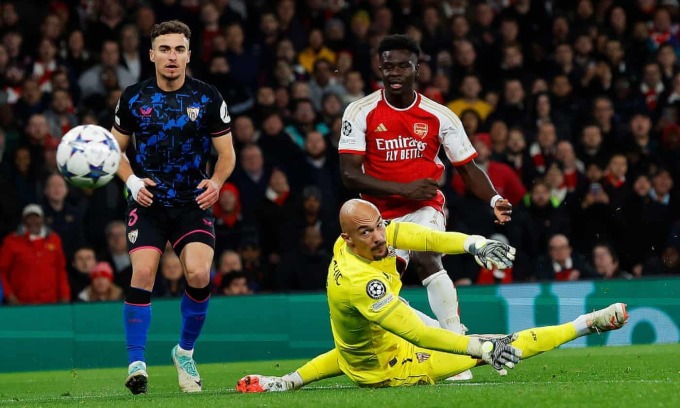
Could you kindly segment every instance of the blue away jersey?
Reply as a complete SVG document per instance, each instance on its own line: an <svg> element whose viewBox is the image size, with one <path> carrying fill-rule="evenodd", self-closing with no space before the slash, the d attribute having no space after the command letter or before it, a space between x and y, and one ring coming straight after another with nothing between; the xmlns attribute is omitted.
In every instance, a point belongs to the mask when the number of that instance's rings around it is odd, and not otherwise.
<svg viewBox="0 0 680 408"><path fill-rule="evenodd" d="M193 203L202 190L196 188L201 180L209 178L205 171L211 149L211 138L225 135L230 132L230 118L226 104L216 88L199 80L187 76L184 84L179 90L171 92L162 91L158 86L155 78L143 81L126 88L121 97L115 110L114 129L133 138L128 150L128 157L135 175L141 178L150 178L158 184L148 188L154 196L154 201L166 206L175 206Z"/></svg>

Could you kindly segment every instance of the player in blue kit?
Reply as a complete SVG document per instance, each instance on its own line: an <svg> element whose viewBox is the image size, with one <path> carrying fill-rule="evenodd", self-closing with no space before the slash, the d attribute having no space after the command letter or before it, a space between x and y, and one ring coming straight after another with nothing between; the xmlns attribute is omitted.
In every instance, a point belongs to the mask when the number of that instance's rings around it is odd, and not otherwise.
<svg viewBox="0 0 680 408"><path fill-rule="evenodd" d="M171 243L183 266L187 287L181 302L182 325L179 344L172 349L172 359L177 369L180 389L186 392L200 392L202 383L193 358L194 346L205 320L210 296L209 277L215 242L212 207L218 199L219 190L234 169L235 157L230 129L230 118L226 104L216 88L186 75L186 67L191 55L189 44L191 33L187 25L177 20L154 25L151 33L152 47L149 57L155 65L155 77L128 87L123 93L116 108L113 132L123 153L118 175L128 187L127 236L133 272L130 289L127 294L123 310L129 366L125 384L133 394L146 393L148 380L145 359L145 348L151 320L151 293L160 258L167 241ZM218 156L212 176L207 175L207 166L212 144Z"/></svg>

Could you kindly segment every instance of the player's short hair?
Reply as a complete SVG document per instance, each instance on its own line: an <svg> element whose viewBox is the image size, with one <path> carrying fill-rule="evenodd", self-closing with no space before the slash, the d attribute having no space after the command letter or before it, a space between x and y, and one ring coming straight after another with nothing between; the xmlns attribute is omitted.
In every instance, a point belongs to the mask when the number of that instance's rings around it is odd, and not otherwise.
<svg viewBox="0 0 680 408"><path fill-rule="evenodd" d="M189 41L191 38L191 31L189 27L184 23L178 20L170 20L172 21L167 21L154 25L151 30L150 37L152 44L157 37L162 35L171 34L183 34Z"/></svg>
<svg viewBox="0 0 680 408"><path fill-rule="evenodd" d="M395 35L390 35L383 38L379 44L378 49L378 54L381 55L386 51L399 50L407 50L411 53L416 55L417 58L420 54L420 48L417 42L413 38L406 35L397 34Z"/></svg>

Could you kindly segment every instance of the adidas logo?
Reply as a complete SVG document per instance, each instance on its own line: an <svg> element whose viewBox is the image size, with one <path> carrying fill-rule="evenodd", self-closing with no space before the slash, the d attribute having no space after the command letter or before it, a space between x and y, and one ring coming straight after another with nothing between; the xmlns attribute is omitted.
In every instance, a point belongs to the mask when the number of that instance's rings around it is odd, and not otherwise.
<svg viewBox="0 0 680 408"><path fill-rule="evenodd" d="M382 123L381 122L375 130L375 132L383 132L387 131L387 130L386 126Z"/></svg>

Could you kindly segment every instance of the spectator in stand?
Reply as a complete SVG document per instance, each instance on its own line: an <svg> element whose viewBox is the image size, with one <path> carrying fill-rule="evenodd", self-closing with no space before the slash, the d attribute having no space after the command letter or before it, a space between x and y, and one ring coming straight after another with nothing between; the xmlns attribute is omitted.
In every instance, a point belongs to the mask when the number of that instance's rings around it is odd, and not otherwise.
<svg viewBox="0 0 680 408"><path fill-rule="evenodd" d="M466 74L463 78L460 84L459 90L461 97L457 99L450 101L446 106L457 115L461 116L462 112L469 109L474 110L479 116L482 122L486 120L486 119L493 110L493 108L490 104L479 97L482 89L479 76L475 74Z"/></svg>
<svg viewBox="0 0 680 408"><path fill-rule="evenodd" d="M557 139L556 128L554 124L550 123L543 123L539 125L536 140L529 148L529 152L535 169L539 174L545 174L545 173L550 165L555 159Z"/></svg>
<svg viewBox="0 0 680 408"><path fill-rule="evenodd" d="M251 95L254 94L257 86L257 77L259 72L260 62L251 45L245 42L244 29L240 23L231 23L225 29L225 33L227 40L227 50L226 54L230 69L230 75L235 83L244 85L251 91Z"/></svg>
<svg viewBox="0 0 680 408"><path fill-rule="evenodd" d="M44 115L48 123L50 136L51 134L56 138L60 138L71 129L79 124L79 121L77 117L74 113L74 108L72 99L68 91L60 89L56 89L52 91L51 97L51 101L49 109L45 111Z"/></svg>
<svg viewBox="0 0 680 408"><path fill-rule="evenodd" d="M533 105L531 111L531 116L528 128L532 133L537 134L541 125L547 123L551 123L555 126L557 135L559 140L569 141L573 140L573 131L572 129L575 118L570 112L562 110L553 110L551 99L549 93L545 91L541 91L533 96Z"/></svg>
<svg viewBox="0 0 680 408"><path fill-rule="evenodd" d="M61 51L61 56L64 60L72 78L78 78L86 71L93 66L95 62L89 51L85 47L85 39L82 30L73 30L68 36L66 47L63 47Z"/></svg>
<svg viewBox="0 0 680 408"><path fill-rule="evenodd" d="M345 88L345 93L343 94L342 101L345 106L366 96L366 94L364 91L364 80L361 76L361 72L357 71L349 71L345 76L344 84Z"/></svg>
<svg viewBox="0 0 680 408"><path fill-rule="evenodd" d="M47 95L41 90L37 81L32 78L24 79L21 85L21 93L20 97L14 106L14 113L20 125L27 125L30 117L42 113L49 104Z"/></svg>
<svg viewBox="0 0 680 408"><path fill-rule="evenodd" d="M304 149L305 135L309 132L315 130L326 136L330 133L328 126L323 122L317 120L317 115L314 109L313 102L307 98L301 98L293 100L292 117L292 123L285 127L285 131L300 149Z"/></svg>
<svg viewBox="0 0 680 408"><path fill-rule="evenodd" d="M234 296L249 295L255 293L248 287L248 280L246 275L242 272L235 272L225 276L219 288L219 294L227 296Z"/></svg>
<svg viewBox="0 0 680 408"><path fill-rule="evenodd" d="M283 253L297 250L297 244L301 242L306 227L314 227L320 231L322 240L322 245L327 251L331 252L340 229L337 219L337 208L331 206L325 202L320 189L313 185L307 185L302 192L302 200L298 203L295 214L287 220L279 239L282 245Z"/></svg>
<svg viewBox="0 0 680 408"><path fill-rule="evenodd" d="M130 72L120 64L120 56L118 43L112 39L103 41L101 46L100 59L100 63L87 70L79 77L78 84L82 93L81 97L83 101L93 100L97 98L105 97L107 88L105 83L107 80L104 75L112 73L121 89L124 89L135 83L134 78ZM93 97L93 99L88 98Z"/></svg>
<svg viewBox="0 0 680 408"><path fill-rule="evenodd" d="M148 50L142 50L140 47L140 37L139 32L136 26L132 24L128 24L123 26L120 32L121 65L126 68L131 75L135 83L150 77L153 71L153 66L148 57Z"/></svg>
<svg viewBox="0 0 680 408"><path fill-rule="evenodd" d="M287 175L282 170L274 168L270 176L264 199L256 206L255 212L258 223L258 234L260 241L262 251L270 265L279 265L282 253L281 248L282 243L280 237L285 236L283 228L287 220L291 218L294 214L296 195L291 190Z"/></svg>
<svg viewBox="0 0 680 408"><path fill-rule="evenodd" d="M32 78L36 80L41 91L49 94L52 90L50 79L53 73L65 63L58 56L58 50L56 44L51 40L49 38L43 37L40 41L37 51L37 55L33 62L32 66L30 70Z"/></svg>
<svg viewBox="0 0 680 408"><path fill-rule="evenodd" d="M265 162L277 167L284 167L288 165L300 163L304 160L304 154L291 138L284 131L284 122L280 111L273 109L265 112L261 123L262 129L262 133L257 142L263 153Z"/></svg>
<svg viewBox="0 0 680 408"><path fill-rule="evenodd" d="M604 279L620 278L629 279L641 276L635 276L627 272L620 269L619 259L614 247L607 243L599 243L594 246L592 252L592 258L595 274L592 276Z"/></svg>
<svg viewBox="0 0 680 408"><path fill-rule="evenodd" d="M254 211L259 202L264 199L269 179L269 172L265 167L262 151L256 144L251 144L243 147L240 153L238 164L230 180L236 185L239 191L242 205L244 222L250 223L254 221Z"/></svg>
<svg viewBox="0 0 680 408"><path fill-rule="evenodd" d="M243 226L241 211L240 194L237 187L231 183L225 183L220 190L219 198L218 202L214 204L213 211L215 218L215 236L216 240L215 253L219 254L228 249L235 250L238 246L242 234Z"/></svg>
<svg viewBox="0 0 680 408"><path fill-rule="evenodd" d="M326 139L322 134L316 131L312 131L307 134L305 142L305 163L302 167L301 183L300 190L303 186L314 185L321 191L321 199L325 206L325 212L336 216L336 212L339 208L344 189L339 173L337 170L339 165L337 156L334 151L329 151Z"/></svg>
<svg viewBox="0 0 680 408"><path fill-rule="evenodd" d="M492 150L492 159L499 161L500 158L506 153L509 135L509 130L504 121L497 120L490 124L489 129L489 134L491 142Z"/></svg>
<svg viewBox="0 0 680 408"><path fill-rule="evenodd" d="M218 258L217 268L216 272L212 278L211 281L214 293L219 294L219 289L225 276L232 273L242 272L243 267L240 255L236 251L230 250L224 250Z"/></svg>
<svg viewBox="0 0 680 408"><path fill-rule="evenodd" d="M341 98L345 92L344 87L338 81L333 72L334 66L327 58L318 58L313 62L312 76L309 82L310 94L310 98L316 111L322 111L322 100L326 94L331 93L335 94Z"/></svg>
<svg viewBox="0 0 680 408"><path fill-rule="evenodd" d="M463 128L465 131L466 135L474 135L480 132L482 127L482 123L481 119L479 115L476 111L471 109L467 109L461 113L460 118Z"/></svg>
<svg viewBox="0 0 680 408"><path fill-rule="evenodd" d="M306 226L301 237L294 250L285 253L277 270L277 274L278 286L280 290L303 290L307 291L314 290L319 291L325 289L328 272L328 266L332 257L332 253L325 249L321 231L314 226Z"/></svg>
<svg viewBox="0 0 680 408"><path fill-rule="evenodd" d="M579 190L585 182L585 178L584 174L585 168L583 163L576 156L572 143L565 140L557 143L555 158L563 173L565 186L570 193Z"/></svg>
<svg viewBox="0 0 680 408"><path fill-rule="evenodd" d="M582 128L581 135L580 144L577 155L584 163L587 166L594 163L602 167L606 166L610 154L603 144L603 136L600 127L593 123L588 123Z"/></svg>
<svg viewBox="0 0 680 408"><path fill-rule="evenodd" d="M17 231L5 237L0 248L0 277L6 301L9 305L34 304L67 303L71 301L71 295L66 268L66 262L63 251L60 237L44 225L44 216L42 208L36 204L29 204L22 210L22 222Z"/></svg>
<svg viewBox="0 0 680 408"><path fill-rule="evenodd" d="M97 20L90 23L86 33L86 41L90 50L97 50L101 42L112 41L117 41L125 21L124 9L121 3L115 0L104 0L98 4L97 15Z"/></svg>
<svg viewBox="0 0 680 408"><path fill-rule="evenodd" d="M81 245L74 252L68 272L72 301L77 301L79 295L85 288L89 286L91 282L90 273L94 268L97 263L96 254L94 248L85 245Z"/></svg>
<svg viewBox="0 0 680 408"><path fill-rule="evenodd" d="M504 197L513 205L517 205L526 193L526 189L517 175L509 165L491 160L491 142L489 134L483 133L479 133L472 138L473 146L479 155L475 159L476 164L486 173L499 194ZM451 182L452 188L458 195L462 196L466 194L466 187L460 174L456 173Z"/></svg>
<svg viewBox="0 0 680 408"><path fill-rule="evenodd" d="M113 267L114 275L114 283L125 291L129 290L132 273L132 267L129 255L127 249L127 240L125 223L121 221L112 221L106 226L105 233L107 245L107 249L102 259L108 263Z"/></svg>
<svg viewBox="0 0 680 408"><path fill-rule="evenodd" d="M161 277L154 286L154 294L158 294L159 296L177 298L182 297L186 287L186 281L180 259L172 250L165 250L161 258L160 265L160 273Z"/></svg>
<svg viewBox="0 0 680 408"><path fill-rule="evenodd" d="M489 117L489 121L499 119L504 121L509 127L518 126L523 126L527 115L527 108L525 102L525 91L522 82L518 79L507 79L503 86L503 100L495 110Z"/></svg>
<svg viewBox="0 0 680 408"><path fill-rule="evenodd" d="M76 248L84 242L83 224L83 209L79 208L67 201L68 187L64 178L59 173L53 173L48 175L45 181L44 195L45 199L43 205L45 213L45 224L59 235L62 240L64 252L67 259L71 259Z"/></svg>
<svg viewBox="0 0 680 408"><path fill-rule="evenodd" d="M248 282L259 290L271 291L274 284L274 278L271 273L270 266L266 261L258 240L257 235L253 235L244 237L241 242L238 251L241 258L243 267L242 271L246 278L246 286L248 286ZM222 279L222 286L226 285L225 279Z"/></svg>
<svg viewBox="0 0 680 408"><path fill-rule="evenodd" d="M615 113L611 99L605 96L599 96L593 100L592 114L595 124L599 127L602 137L603 143L605 143L605 148L611 149L612 145L618 145L621 140L617 135L620 126L617 119L615 117Z"/></svg>
<svg viewBox="0 0 680 408"><path fill-rule="evenodd" d="M538 280L543 281L573 281L592 278L594 275L592 268L588 265L583 255L574 252L567 237L562 234L557 234L549 238L548 245L548 254L540 256L536 261L535 268L535 275Z"/></svg>
<svg viewBox="0 0 680 408"><path fill-rule="evenodd" d="M24 206L32 202L38 202L40 197L42 197L42 171L39 163L42 163L41 158L33 159L30 148L26 146L21 146L15 150L13 159L9 173L9 179L15 187L20 206Z"/></svg>
<svg viewBox="0 0 680 408"><path fill-rule="evenodd" d="M652 120L648 113L644 112L634 114L630 121L630 134L626 145L626 150L629 166L632 172L638 174L650 171L650 166L654 163L659 163L659 144L657 138L652 135Z"/></svg>
<svg viewBox="0 0 680 408"><path fill-rule="evenodd" d="M626 202L631 191L629 185L626 181L626 175L628 172L628 165L626 156L620 153L616 153L611 156L608 166L605 171L603 182L603 189L609 198L610 204L614 209L620 209Z"/></svg>
<svg viewBox="0 0 680 408"><path fill-rule="evenodd" d="M667 277L680 275L680 244L675 240L669 240L662 250L660 257L651 257L644 263L642 271L643 276L662 276Z"/></svg>
<svg viewBox="0 0 680 408"><path fill-rule="evenodd" d="M118 301L122 299L123 295L122 289L113 283L113 271L110 265L106 262L98 262L90 273L91 284L78 294L78 300L86 302L111 301Z"/></svg>
<svg viewBox="0 0 680 408"><path fill-rule="evenodd" d="M547 242L550 237L557 234L569 235L571 231L569 215L564 206L557 205L551 197L549 183L540 179L535 181L529 193L513 213L513 233L516 237L510 237L510 242L517 242L518 261L514 266L515 279L521 280L534 275L534 270L531 266L531 262L547 252Z"/></svg>
<svg viewBox="0 0 680 408"><path fill-rule="evenodd" d="M509 165L521 179L525 187L526 185L532 185L536 176L535 168L532 160L527 148L526 140L522 129L518 127L514 127L509 130L508 135L508 140L507 149L504 156L501 161Z"/></svg>

